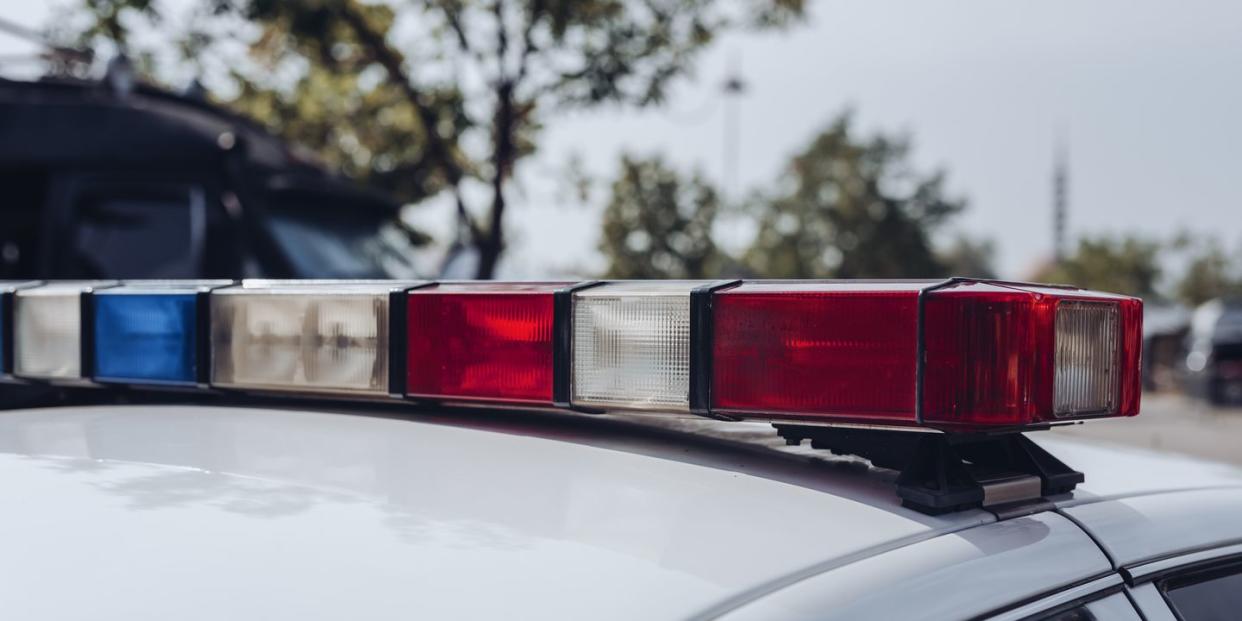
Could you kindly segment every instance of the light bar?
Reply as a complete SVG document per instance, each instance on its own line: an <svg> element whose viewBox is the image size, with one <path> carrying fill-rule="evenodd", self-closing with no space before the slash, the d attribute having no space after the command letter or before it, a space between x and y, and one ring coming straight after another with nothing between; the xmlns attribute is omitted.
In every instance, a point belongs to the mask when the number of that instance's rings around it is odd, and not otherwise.
<svg viewBox="0 0 1242 621"><path fill-rule="evenodd" d="M206 385L208 377L208 294L211 289L233 284L228 280L209 281L135 281L97 292L90 296L94 327L94 379L101 382L188 386Z"/></svg>
<svg viewBox="0 0 1242 621"><path fill-rule="evenodd" d="M13 346L14 340L12 319L13 315L14 295L17 290L31 287L41 284L37 281L0 281L0 381L14 381L13 370L13 361L14 357Z"/></svg>
<svg viewBox="0 0 1242 621"><path fill-rule="evenodd" d="M211 322L212 336L211 385L246 390L380 397L404 391L392 380L405 377L403 373L390 373L390 297L401 299L400 293L420 283L388 281L246 281L241 285L211 292Z"/></svg>
<svg viewBox="0 0 1242 621"><path fill-rule="evenodd" d="M832 283L748 283L716 294L714 301L712 412L730 415L811 422L916 425L946 428L1021 427L1095 416L1132 416L1139 411L1141 300L1073 289L972 281L955 281L939 287L925 283L844 282Z"/></svg>
<svg viewBox="0 0 1242 621"><path fill-rule="evenodd" d="M1023 429L1085 418L1135 415L1139 408L1142 303L1139 299L1062 287L964 279L941 281L642 281L558 283L371 281L248 281L228 287L214 281L66 282L24 288L0 284L0 357L0 377L68 382L173 385L344 397L389 397L571 408L586 411L634 410L808 424L928 427L951 431Z"/></svg>
<svg viewBox="0 0 1242 621"><path fill-rule="evenodd" d="M705 285L705 281L632 281L605 284L573 293L572 312L571 400L573 405L590 408L689 411L690 371L691 291Z"/></svg>
<svg viewBox="0 0 1242 621"><path fill-rule="evenodd" d="M572 283L446 283L409 291L407 301L407 395L442 399L552 405L554 400L554 295Z"/></svg>
<svg viewBox="0 0 1242 621"><path fill-rule="evenodd" d="M88 332L84 338L81 320L82 294L113 286L115 281L61 281L15 291L13 295L13 370L16 377L51 381L55 383L72 384L90 383L89 356L84 356L83 342L91 340Z"/></svg>

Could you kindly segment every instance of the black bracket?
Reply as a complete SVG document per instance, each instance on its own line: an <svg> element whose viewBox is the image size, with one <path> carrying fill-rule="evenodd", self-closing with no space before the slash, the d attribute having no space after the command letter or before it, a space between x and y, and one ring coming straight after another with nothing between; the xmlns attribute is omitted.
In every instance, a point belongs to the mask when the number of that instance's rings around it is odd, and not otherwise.
<svg viewBox="0 0 1242 621"><path fill-rule="evenodd" d="M1005 507L1043 501L1044 497L1067 493L1084 480L1083 473L1075 471L1020 433L974 434L932 433L865 428L821 427L775 424L778 434L793 446L809 438L813 448L863 457L878 467L900 471L896 481L897 493L904 506L926 514L936 515L971 508Z"/></svg>
<svg viewBox="0 0 1242 621"><path fill-rule="evenodd" d="M556 407L572 409L570 380L572 372L573 296L575 292L605 284L605 281L591 280L573 284L557 290L553 294L554 317L553 334L553 402Z"/></svg>
<svg viewBox="0 0 1242 621"><path fill-rule="evenodd" d="M714 330L713 297L715 292L741 284L741 279L713 281L695 288L690 292L689 359L689 384L688 403L690 411L697 415L724 420L739 420L735 418L713 413L711 409L712 398L711 391L713 379L714 339Z"/></svg>
<svg viewBox="0 0 1242 621"><path fill-rule="evenodd" d="M436 286L437 281L428 281L392 288L388 295L388 340L389 345L388 360L388 392L391 397L403 398L406 391L407 377L408 319L406 315L408 295L411 291Z"/></svg>

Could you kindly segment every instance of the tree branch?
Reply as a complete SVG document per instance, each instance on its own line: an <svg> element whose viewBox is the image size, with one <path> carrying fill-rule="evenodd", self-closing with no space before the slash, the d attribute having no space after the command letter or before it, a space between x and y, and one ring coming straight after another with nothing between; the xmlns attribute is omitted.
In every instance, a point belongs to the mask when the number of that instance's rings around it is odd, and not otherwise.
<svg viewBox="0 0 1242 621"><path fill-rule="evenodd" d="M458 186L464 174L463 168L456 158L455 151L449 143L438 131L438 119L434 110L424 102L423 94L417 89L404 69L404 56L386 42L384 33L376 31L369 23L354 1L342 3L341 15L343 19L376 61L386 70L390 81L400 88L415 110L426 137L428 150L441 165L451 185Z"/></svg>

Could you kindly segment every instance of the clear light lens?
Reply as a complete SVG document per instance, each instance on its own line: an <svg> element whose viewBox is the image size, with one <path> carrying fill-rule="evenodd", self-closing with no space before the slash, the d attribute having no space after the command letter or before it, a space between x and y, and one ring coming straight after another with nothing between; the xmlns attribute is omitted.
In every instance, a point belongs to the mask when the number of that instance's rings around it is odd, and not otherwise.
<svg viewBox="0 0 1242 621"><path fill-rule="evenodd" d="M388 341L389 291L398 284L320 284L310 287L249 285L215 291L212 295L212 384L226 387L383 396L389 389L389 345Z"/></svg>
<svg viewBox="0 0 1242 621"><path fill-rule="evenodd" d="M1089 414L1115 414L1118 410L1120 383L1119 343L1120 339L1119 310L1117 304L1100 302L1062 301L1056 309L1054 415L1060 417Z"/></svg>
<svg viewBox="0 0 1242 621"><path fill-rule="evenodd" d="M75 380L82 379L81 353L81 293L96 287L110 285L106 282L89 281L55 283L15 292L14 305L14 371L16 375L29 378Z"/></svg>
<svg viewBox="0 0 1242 621"><path fill-rule="evenodd" d="M689 410L690 291L704 283L681 281L617 283L583 290L574 294L573 319L571 399L574 404L607 408Z"/></svg>

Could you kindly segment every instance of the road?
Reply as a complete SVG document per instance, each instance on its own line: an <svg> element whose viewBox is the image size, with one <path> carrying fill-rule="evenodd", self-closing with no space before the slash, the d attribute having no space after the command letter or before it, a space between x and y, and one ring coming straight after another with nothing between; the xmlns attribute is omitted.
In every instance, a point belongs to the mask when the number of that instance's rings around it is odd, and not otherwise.
<svg viewBox="0 0 1242 621"><path fill-rule="evenodd" d="M1242 408L1214 408L1202 402L1179 395L1146 393L1143 397L1140 415L1134 418L1092 421L1079 425L1057 429L1051 432L1099 441L1186 454L1201 458L1242 465Z"/></svg>

